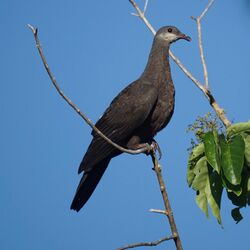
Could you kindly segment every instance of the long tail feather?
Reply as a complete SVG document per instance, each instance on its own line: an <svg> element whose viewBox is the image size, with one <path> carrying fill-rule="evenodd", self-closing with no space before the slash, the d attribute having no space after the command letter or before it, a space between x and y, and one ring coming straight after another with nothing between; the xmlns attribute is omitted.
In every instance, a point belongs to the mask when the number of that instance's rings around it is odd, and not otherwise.
<svg viewBox="0 0 250 250"><path fill-rule="evenodd" d="M84 173L77 188L75 196L73 200L70 208L77 211L77 212L83 207L90 197L94 191L96 187L104 173L111 159L110 158L106 158L94 166L91 171L87 172Z"/></svg>

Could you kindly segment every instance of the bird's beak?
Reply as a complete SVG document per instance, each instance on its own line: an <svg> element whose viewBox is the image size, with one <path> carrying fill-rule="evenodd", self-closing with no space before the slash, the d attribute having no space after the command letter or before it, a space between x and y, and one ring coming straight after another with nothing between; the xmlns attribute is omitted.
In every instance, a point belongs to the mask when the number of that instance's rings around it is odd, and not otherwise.
<svg viewBox="0 0 250 250"><path fill-rule="evenodd" d="M184 39L190 42L192 40L191 37L188 36L182 33L179 35L179 39Z"/></svg>

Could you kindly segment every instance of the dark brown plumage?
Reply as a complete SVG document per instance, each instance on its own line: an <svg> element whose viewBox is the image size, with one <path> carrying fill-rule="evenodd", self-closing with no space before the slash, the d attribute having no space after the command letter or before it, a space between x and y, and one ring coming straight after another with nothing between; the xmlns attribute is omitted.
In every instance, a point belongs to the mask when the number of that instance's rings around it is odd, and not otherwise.
<svg viewBox="0 0 250 250"><path fill-rule="evenodd" d="M169 54L169 45L179 39L185 39L190 41L189 37L181 33L176 27L170 26L164 26L155 35L152 47L146 67L140 78L129 85L122 91L118 95L112 102L101 118L97 121L96 126L100 131L117 144L130 149L136 149L142 147L146 143L151 144L156 133L165 127L171 118L174 110L174 99L175 91L171 76L170 67L168 58ZM94 132L92 132L93 138L83 159L79 168L78 173L84 172L71 205L71 209L79 211L87 201L96 187L112 158L122 153L104 140Z"/></svg>

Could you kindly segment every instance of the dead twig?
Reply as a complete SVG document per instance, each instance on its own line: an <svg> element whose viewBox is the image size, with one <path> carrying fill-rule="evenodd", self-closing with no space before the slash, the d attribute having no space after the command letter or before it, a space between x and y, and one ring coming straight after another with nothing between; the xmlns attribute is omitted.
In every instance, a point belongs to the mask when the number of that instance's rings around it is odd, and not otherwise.
<svg viewBox="0 0 250 250"><path fill-rule="evenodd" d="M145 15L147 9L148 3L149 0L145 0L143 11L143 15ZM134 16L140 17L139 16L139 15L135 13L130 13Z"/></svg>
<svg viewBox="0 0 250 250"><path fill-rule="evenodd" d="M225 127L229 127L231 124L227 117L226 116L224 111L219 105L216 101L210 90L203 85L199 80L192 75L192 74L182 63L171 51L169 51L169 55L186 75L203 93L205 95L213 109L214 109L217 115L224 125ZM129 1L133 6L137 12L139 17L145 24L152 33L154 36L156 33L156 31L147 19L144 14L134 0L129 0ZM202 18L206 13L212 4L207 8L205 9L201 15Z"/></svg>
<svg viewBox="0 0 250 250"><path fill-rule="evenodd" d="M168 237L164 237L156 241L150 242L144 242L132 244L130 244L124 247L119 248L116 250L124 250L138 247L147 246L156 246L165 241L171 240L176 238L174 237L176 236L170 236Z"/></svg>
<svg viewBox="0 0 250 250"><path fill-rule="evenodd" d="M157 213L165 215L167 215L167 212L165 210L155 209L150 209L149 211L153 213Z"/></svg>
<svg viewBox="0 0 250 250"><path fill-rule="evenodd" d="M138 154L151 150L151 146L149 145L148 147L142 148L135 150L127 149L115 143L107 137L97 128L96 127L84 113L82 113L80 109L66 96L60 88L55 78L52 73L46 60L38 37L38 29L33 27L32 25L28 24L28 26L31 30L33 33L36 42L36 46L38 50L43 63L46 70L50 78L52 83L56 89L57 91L68 104L81 116L84 120L96 133L110 144L119 150L130 154Z"/></svg>

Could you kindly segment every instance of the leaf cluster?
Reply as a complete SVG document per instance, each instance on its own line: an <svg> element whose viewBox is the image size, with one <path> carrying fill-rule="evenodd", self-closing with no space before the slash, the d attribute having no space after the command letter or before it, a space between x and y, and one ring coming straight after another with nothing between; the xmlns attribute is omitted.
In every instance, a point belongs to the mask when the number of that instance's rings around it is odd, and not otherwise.
<svg viewBox="0 0 250 250"><path fill-rule="evenodd" d="M193 188L196 192L196 203L205 214L209 218L208 205L210 206L212 213L216 218L220 225L222 222L220 213L221 203L221 198L224 189L227 193L227 196L236 207L231 212L232 216L237 223L242 219L240 209L250 204L250 122L239 123L231 125L226 131L222 132L219 126L213 126L207 127L206 124L214 124L214 120L201 123L200 118L192 128L198 127L199 130L198 135L196 129L196 136L198 143L192 148L188 162L187 181L189 186ZM207 120L208 116L203 119ZM196 126L198 124L201 126Z"/></svg>

